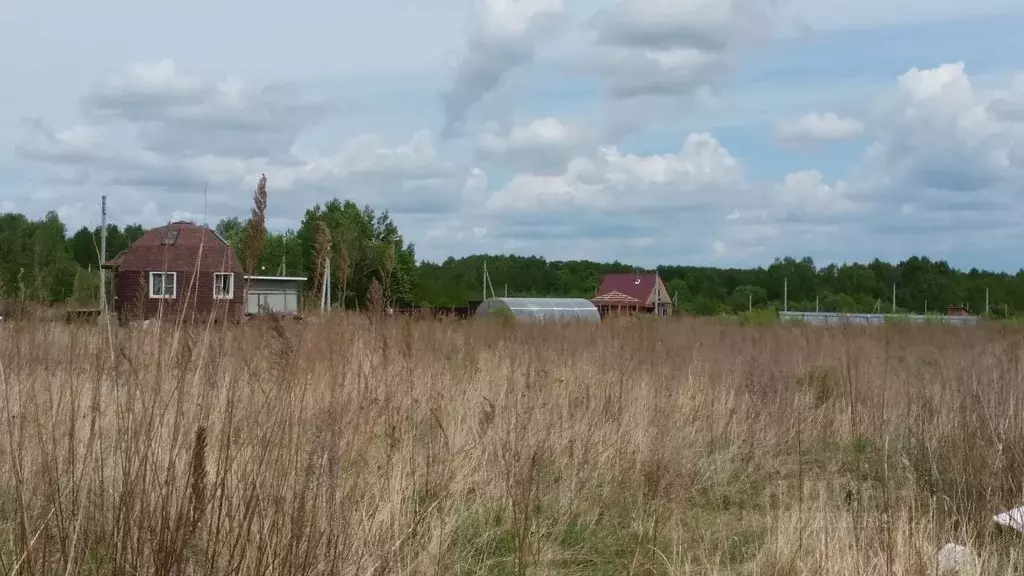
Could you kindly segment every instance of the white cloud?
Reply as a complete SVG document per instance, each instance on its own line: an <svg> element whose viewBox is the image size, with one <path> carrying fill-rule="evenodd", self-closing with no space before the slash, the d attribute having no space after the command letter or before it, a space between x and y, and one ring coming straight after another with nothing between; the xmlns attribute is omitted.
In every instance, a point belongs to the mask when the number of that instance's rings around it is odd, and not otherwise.
<svg viewBox="0 0 1024 576"><path fill-rule="evenodd" d="M769 188L754 185L765 192L750 194L749 203L729 215L719 237L729 248L730 258L742 247L766 247L777 253L793 253L809 246L834 254L842 253L836 238L856 238L860 253L886 258L910 252L938 253L964 246L1007 246L1010 242L1023 240L1019 224L1024 218L1024 209L1019 199L1019 183L1024 175L1024 125L1007 112L1024 103L1020 84L983 89L975 86L962 62L954 62L927 69L913 68L894 80L892 93L877 94L865 133L873 139L847 180L829 182L821 172L811 169L791 173Z"/></svg>
<svg viewBox="0 0 1024 576"><path fill-rule="evenodd" d="M445 134L451 133L460 128L470 108L498 86L504 76L514 69L532 61L536 45L551 29L552 22L563 12L563 0L474 0L469 26L467 45L465 52L456 68L451 87L443 94L445 114Z"/></svg>
<svg viewBox="0 0 1024 576"><path fill-rule="evenodd" d="M860 121L852 118L843 118L831 112L823 113L812 112L804 115L797 119L777 124L775 131L775 138L784 144L803 145L812 143L845 140L861 136L864 132L864 126Z"/></svg>
<svg viewBox="0 0 1024 576"><path fill-rule="evenodd" d="M728 251L717 250L720 258L750 256L764 251L769 248L787 250L804 250L809 246L823 247L831 244L841 227L855 226L859 219L870 213L874 207L871 203L859 201L852 192L850 184L843 181L828 183L820 172L813 170L805 170L787 174L777 183L752 185L753 191L744 197L744 202L726 216L717 233L720 240L724 238Z"/></svg>
<svg viewBox="0 0 1024 576"><path fill-rule="evenodd" d="M998 120L1008 122L1024 122L1024 73L1016 75L1011 85L1007 90L999 92L990 100L987 106L989 112Z"/></svg>
<svg viewBox="0 0 1024 576"><path fill-rule="evenodd" d="M957 63L909 72L890 81L891 93L875 94L867 83L846 101L829 100L839 89L827 82L821 93L807 89L780 106L786 85L772 78L774 99L759 90L748 90L754 104L734 117L729 131L711 134L703 102L717 101L721 118L740 108L729 92L715 93L717 83L749 45L773 33L772 13L744 0L620 0L581 29L595 35L582 52L560 54L557 62L541 58L543 85L529 74L518 74L494 112L490 98L510 72L533 61L545 38L576 51L579 37L548 36L558 18L591 14L567 14L559 0L478 1L467 42L442 106L436 102L437 86L424 83L412 97L389 85L372 104L381 108L339 126L325 124L337 103L309 97L316 81L301 86L204 77L181 59L137 64L94 85L81 100L78 118L56 112L30 122L17 150L33 174L0 202L36 214L53 207L72 224L93 212L99 193L108 193L121 221L154 224L180 214L199 214L208 198L212 217L246 214L256 176L265 171L270 179L273 221L294 225L307 206L337 196L393 211L404 233L428 256L514 250L556 257L673 261L717 257L725 264L823 250L856 237L858 254L883 256L888 245L930 248L938 231L954 230L960 240L980 243L1012 233L1024 218L1018 198L1024 163L1024 76L992 89ZM748 125L754 107L759 121L783 118L774 135L788 145L864 137L872 142L859 164L846 171L841 163L844 146L818 155L824 165L788 166L793 156L777 150L747 152L756 138ZM457 127L483 99L481 119L501 122L471 122L474 141L436 141L438 129ZM594 90L593 77L551 78L562 63L593 63L606 90ZM631 139L609 134L600 121L602 112L633 130ZM752 181L737 153L758 156ZM380 118L390 106L403 124ZM650 133L634 130L643 123L657 126ZM222 62L206 70L230 69Z"/></svg>
<svg viewBox="0 0 1024 576"><path fill-rule="evenodd" d="M631 98L655 96L676 98L693 94L700 89L709 86L732 67L741 48L766 36L764 31L771 29L769 14L754 3L743 0L619 0L611 9L597 13L592 23L596 30L597 55L611 95L617 98Z"/></svg>
<svg viewBox="0 0 1024 576"><path fill-rule="evenodd" d="M846 182L840 181L830 184L826 183L822 174L815 170L806 170L786 175L781 183L775 185L774 205L780 217L794 216L800 218L809 216L823 218L860 213L866 208L848 197L849 186Z"/></svg>
<svg viewBox="0 0 1024 576"><path fill-rule="evenodd" d="M516 174L507 185L494 193L486 205L493 211L534 213L548 211L576 210L606 212L620 214L624 211L658 210L667 212L705 207L728 198L728 193L742 187L743 170L738 161L709 134L689 134L678 153L641 156L622 152L615 146L600 149L591 156L578 156L572 159L562 173L554 175Z"/></svg>
<svg viewBox="0 0 1024 576"><path fill-rule="evenodd" d="M110 78L96 86L81 102L88 121L99 123L132 123L143 146L156 153L180 156L202 154L255 157L281 162L293 159L292 148L299 134L322 120L330 110L326 103L304 101L294 87L284 84L253 87L235 79L207 82L181 73L172 60L165 59L155 62L133 64L123 73Z"/></svg>
<svg viewBox="0 0 1024 576"><path fill-rule="evenodd" d="M484 161L498 164L511 169L547 174L558 172L564 169L568 161L576 154L593 145L596 137L592 130L552 117L543 117L527 122L519 123L503 129L496 121L485 124L477 140L477 157Z"/></svg>
<svg viewBox="0 0 1024 576"><path fill-rule="evenodd" d="M903 195L917 196L933 194L948 198L950 193L973 193L973 201L993 201L1006 190L1000 190L1020 176L1024 165L1017 153L1024 139L1024 126L1008 121L990 108L995 101L1008 110L1024 101L1022 95L976 90L968 77L964 63L956 62L925 70L911 69L898 79L896 93L883 102L876 114L875 124L879 127L877 140L868 152L866 166L872 173L875 187L888 186Z"/></svg>
<svg viewBox="0 0 1024 576"><path fill-rule="evenodd" d="M118 190L126 200L146 191L164 213L175 210L195 212L202 199L197 197L208 184L210 208L220 215L246 204L259 173L267 173L272 191L290 199L279 205L287 217L296 218L315 198L342 193L348 198L398 212L431 212L451 210L461 201L461 180L466 176L442 157L428 131L415 132L407 142L395 144L371 134L348 138L333 153L299 152L295 142L328 106L306 103L295 91L274 86L249 87L238 81L207 82L180 73L172 61L166 61L133 65L128 71L105 82L84 97L85 122L65 130L53 131L42 120L31 121L29 133L16 149L22 157L50 167L49 179L68 189L66 201L85 190L104 189Z"/></svg>

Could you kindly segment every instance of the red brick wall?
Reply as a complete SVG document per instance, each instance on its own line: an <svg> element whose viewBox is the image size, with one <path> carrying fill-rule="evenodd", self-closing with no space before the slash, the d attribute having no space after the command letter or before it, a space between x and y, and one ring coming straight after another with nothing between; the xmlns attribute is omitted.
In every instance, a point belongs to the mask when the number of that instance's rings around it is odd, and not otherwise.
<svg viewBox="0 0 1024 576"><path fill-rule="evenodd" d="M177 272L177 298L157 299L149 297L149 272L119 270L115 272L114 309L121 318L128 319L145 319L156 318L161 314L164 319L177 318L184 311L186 319L206 320L215 309L217 319L226 318L231 321L241 320L244 309L243 300L244 280L241 274L235 272L233 298L229 300L217 300L213 299L214 281L214 272L200 272L193 278L194 271L168 270L168 272Z"/></svg>

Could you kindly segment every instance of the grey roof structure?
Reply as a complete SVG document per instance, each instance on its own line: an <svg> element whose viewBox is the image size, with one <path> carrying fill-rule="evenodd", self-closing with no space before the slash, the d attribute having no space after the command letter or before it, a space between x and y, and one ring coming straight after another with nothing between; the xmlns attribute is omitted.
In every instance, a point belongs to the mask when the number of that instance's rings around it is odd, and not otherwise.
<svg viewBox="0 0 1024 576"><path fill-rule="evenodd" d="M475 315L479 317L503 313L511 313L517 321L532 322L573 321L600 322L601 316L596 306L588 300L579 298L510 298L498 297L485 300L477 307Z"/></svg>

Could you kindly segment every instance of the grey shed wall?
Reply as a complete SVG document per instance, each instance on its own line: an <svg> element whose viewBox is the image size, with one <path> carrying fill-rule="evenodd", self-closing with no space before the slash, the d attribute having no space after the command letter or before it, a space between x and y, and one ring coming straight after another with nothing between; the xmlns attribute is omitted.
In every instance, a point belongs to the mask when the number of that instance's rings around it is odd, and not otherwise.
<svg viewBox="0 0 1024 576"><path fill-rule="evenodd" d="M272 312L286 314L298 314L300 303L300 294L303 283L299 280L285 279L276 280L264 279L256 279L251 282L246 298L246 314L258 314L262 312L260 305L268 307Z"/></svg>

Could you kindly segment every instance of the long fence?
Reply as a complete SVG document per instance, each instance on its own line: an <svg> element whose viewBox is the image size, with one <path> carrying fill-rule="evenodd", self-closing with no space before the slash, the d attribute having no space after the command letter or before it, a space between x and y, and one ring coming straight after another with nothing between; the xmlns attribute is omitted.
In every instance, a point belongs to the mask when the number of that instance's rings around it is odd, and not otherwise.
<svg viewBox="0 0 1024 576"><path fill-rule="evenodd" d="M813 325L842 325L846 324L861 325L876 325L889 323L930 324L943 324L959 326L974 326L981 320L979 316L922 315L918 314L878 314L856 313L811 312L785 311L779 313L780 321L785 322L801 322Z"/></svg>

